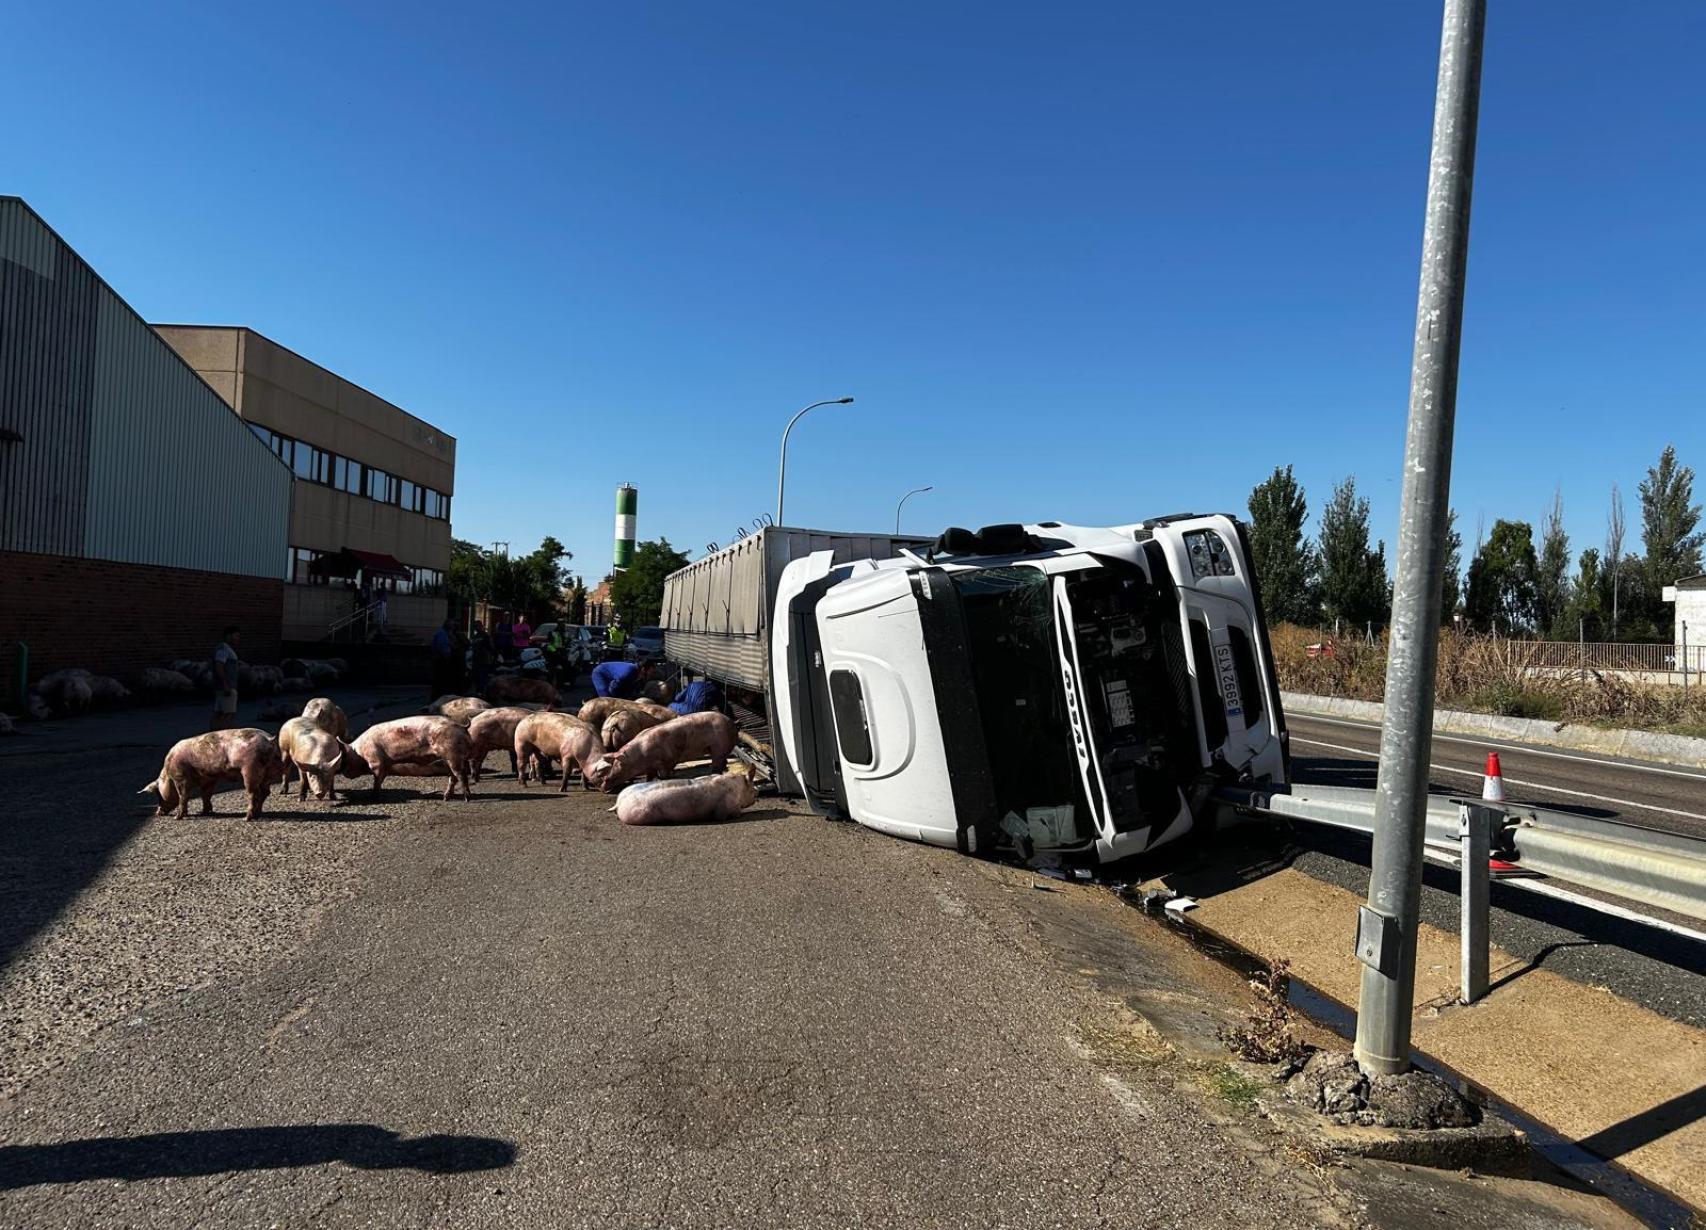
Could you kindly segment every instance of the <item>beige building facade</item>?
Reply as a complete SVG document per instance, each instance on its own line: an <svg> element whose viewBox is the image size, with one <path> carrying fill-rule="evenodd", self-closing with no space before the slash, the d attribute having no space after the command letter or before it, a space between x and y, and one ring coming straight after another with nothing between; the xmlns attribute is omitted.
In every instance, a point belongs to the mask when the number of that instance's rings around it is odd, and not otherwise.
<svg viewBox="0 0 1706 1230"><path fill-rule="evenodd" d="M352 585L387 594L388 627L394 632L424 636L443 620L446 608L443 587L449 567L456 442L449 434L244 326L154 325L156 331L295 473L287 557L278 563L285 582L283 634L287 640L318 640L352 611Z"/></svg>

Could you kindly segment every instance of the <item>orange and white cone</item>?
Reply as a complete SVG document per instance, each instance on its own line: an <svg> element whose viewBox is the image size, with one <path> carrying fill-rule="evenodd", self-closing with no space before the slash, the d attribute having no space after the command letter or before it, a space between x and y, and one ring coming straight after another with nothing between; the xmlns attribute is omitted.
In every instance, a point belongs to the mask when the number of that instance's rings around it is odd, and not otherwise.
<svg viewBox="0 0 1706 1230"><path fill-rule="evenodd" d="M1489 752L1487 758L1482 796L1483 801L1503 803L1505 799L1499 755L1495 752Z"/></svg>

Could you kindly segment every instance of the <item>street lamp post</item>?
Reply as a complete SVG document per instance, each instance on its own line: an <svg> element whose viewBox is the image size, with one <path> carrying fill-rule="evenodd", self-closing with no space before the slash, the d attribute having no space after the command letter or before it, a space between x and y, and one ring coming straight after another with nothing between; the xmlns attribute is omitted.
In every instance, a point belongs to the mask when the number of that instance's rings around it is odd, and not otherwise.
<svg viewBox="0 0 1706 1230"><path fill-rule="evenodd" d="M788 438L795 423L808 412L820 406L834 404L851 404L854 399L850 397L815 402L801 409L789 421L782 436L778 479L778 489L775 520L776 525L783 525L785 478Z"/></svg>
<svg viewBox="0 0 1706 1230"><path fill-rule="evenodd" d="M899 536L901 525L901 511L905 503L912 495L924 493L933 490L933 486L924 486L912 490L903 495L897 505L895 523L895 534Z"/></svg>

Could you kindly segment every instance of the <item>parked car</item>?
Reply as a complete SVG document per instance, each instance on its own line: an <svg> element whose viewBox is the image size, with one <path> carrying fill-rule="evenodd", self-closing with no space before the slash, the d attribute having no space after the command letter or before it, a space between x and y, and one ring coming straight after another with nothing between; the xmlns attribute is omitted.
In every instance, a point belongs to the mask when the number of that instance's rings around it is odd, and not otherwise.
<svg viewBox="0 0 1706 1230"><path fill-rule="evenodd" d="M628 656L637 661L644 661L661 658L664 652L664 633L660 627L649 626L637 629L629 639Z"/></svg>
<svg viewBox="0 0 1706 1230"><path fill-rule="evenodd" d="M530 645L542 647L559 625L556 621L539 624L533 631L530 638Z"/></svg>

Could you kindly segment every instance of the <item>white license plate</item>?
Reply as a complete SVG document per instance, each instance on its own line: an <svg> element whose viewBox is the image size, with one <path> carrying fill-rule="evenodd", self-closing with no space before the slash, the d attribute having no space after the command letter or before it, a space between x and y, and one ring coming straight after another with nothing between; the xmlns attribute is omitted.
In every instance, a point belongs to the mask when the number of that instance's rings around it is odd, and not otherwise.
<svg viewBox="0 0 1706 1230"><path fill-rule="evenodd" d="M1231 716L1242 716L1241 694L1231 647L1226 644L1217 644L1214 648L1221 692L1223 696L1227 714Z"/></svg>

